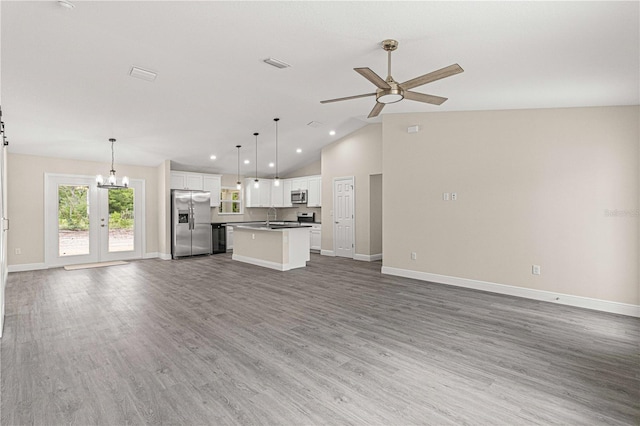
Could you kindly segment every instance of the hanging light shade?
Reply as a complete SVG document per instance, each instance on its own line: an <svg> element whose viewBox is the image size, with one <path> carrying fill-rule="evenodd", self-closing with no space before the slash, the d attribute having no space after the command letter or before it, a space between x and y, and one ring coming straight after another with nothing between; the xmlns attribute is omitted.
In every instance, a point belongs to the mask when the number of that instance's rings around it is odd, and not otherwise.
<svg viewBox="0 0 640 426"><path fill-rule="evenodd" d="M240 151L241 145L236 145L238 156L237 161L237 179L236 188L239 190L241 190L242 186L240 179Z"/></svg>
<svg viewBox="0 0 640 426"><path fill-rule="evenodd" d="M113 138L109 138L109 142L111 142L111 154L112 159L111 164L111 169L109 174L106 183L102 175L98 174L96 178L97 187L104 189L116 189L127 188L129 184L129 178L126 176L123 177L120 185L118 185L116 176L116 172L114 168L114 144L117 140Z"/></svg>
<svg viewBox="0 0 640 426"><path fill-rule="evenodd" d="M256 158L256 168L254 184L254 188L259 188L259 184L257 167L258 161L257 162L258 156L258 149L257 151L258 145L258 137L259 133L254 133L254 134L256 142L256 154L255 152Z"/></svg>
<svg viewBox="0 0 640 426"><path fill-rule="evenodd" d="M274 118L275 126L275 134L276 148L275 169L276 169L274 182L274 186L278 187L280 184L280 180L278 174L278 124L279 118Z"/></svg>

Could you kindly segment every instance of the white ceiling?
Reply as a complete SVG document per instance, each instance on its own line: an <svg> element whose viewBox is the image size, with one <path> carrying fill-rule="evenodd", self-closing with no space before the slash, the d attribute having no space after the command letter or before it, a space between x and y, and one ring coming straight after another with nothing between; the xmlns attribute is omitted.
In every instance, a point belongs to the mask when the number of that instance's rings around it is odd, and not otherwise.
<svg viewBox="0 0 640 426"><path fill-rule="evenodd" d="M401 82L457 62L466 72L413 90L450 98L441 107L406 100L386 107L384 113L617 105L640 104L640 49L639 2L353 2L77 1L73 10L60 7L56 1L1 2L1 100L10 152L110 162L109 137L116 137L116 163L154 166L169 158L186 169L236 174L236 144L242 144L242 159L251 159L250 166L241 165L241 174L254 175L255 143L253 132L260 132L258 156L259 176L268 178L275 172L266 165L275 159L274 117L280 117L280 176L320 158L321 147L375 120L365 119L374 104L374 97L321 105L320 100L372 92L375 87L352 69L367 66L386 77L386 54L378 44L387 37L399 40L399 49L393 53L392 76ZM127 76L132 64L159 73L154 83ZM291 69L276 69L261 61L270 56L292 64ZM313 120L324 124L316 129L306 125Z"/></svg>

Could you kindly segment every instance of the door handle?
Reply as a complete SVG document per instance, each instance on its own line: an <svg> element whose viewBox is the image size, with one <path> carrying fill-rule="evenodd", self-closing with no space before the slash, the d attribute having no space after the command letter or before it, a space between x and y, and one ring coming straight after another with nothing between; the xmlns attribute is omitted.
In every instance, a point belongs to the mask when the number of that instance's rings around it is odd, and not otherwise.
<svg viewBox="0 0 640 426"><path fill-rule="evenodd" d="M335 220L335 224L338 224L340 222L336 221Z"/></svg>

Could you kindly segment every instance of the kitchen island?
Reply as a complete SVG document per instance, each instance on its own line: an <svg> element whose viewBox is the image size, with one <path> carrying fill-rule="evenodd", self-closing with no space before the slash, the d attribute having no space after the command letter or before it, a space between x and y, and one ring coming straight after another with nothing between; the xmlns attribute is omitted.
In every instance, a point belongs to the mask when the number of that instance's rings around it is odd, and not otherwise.
<svg viewBox="0 0 640 426"><path fill-rule="evenodd" d="M262 224L250 225L234 226L234 251L231 259L239 261L282 271L286 271L297 268L306 267L306 262L310 260L310 226L302 225L272 224Z"/></svg>

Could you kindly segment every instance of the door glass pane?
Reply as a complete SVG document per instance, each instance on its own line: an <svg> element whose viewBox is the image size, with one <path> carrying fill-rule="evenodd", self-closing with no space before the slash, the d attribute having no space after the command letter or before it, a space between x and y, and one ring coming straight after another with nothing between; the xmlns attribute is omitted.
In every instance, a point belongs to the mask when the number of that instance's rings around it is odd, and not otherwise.
<svg viewBox="0 0 640 426"><path fill-rule="evenodd" d="M59 256L84 255L89 254L89 186L85 185L58 185L58 234Z"/></svg>
<svg viewBox="0 0 640 426"><path fill-rule="evenodd" d="M112 189L108 191L109 213L108 252L134 251L134 188L124 188L122 189Z"/></svg>

